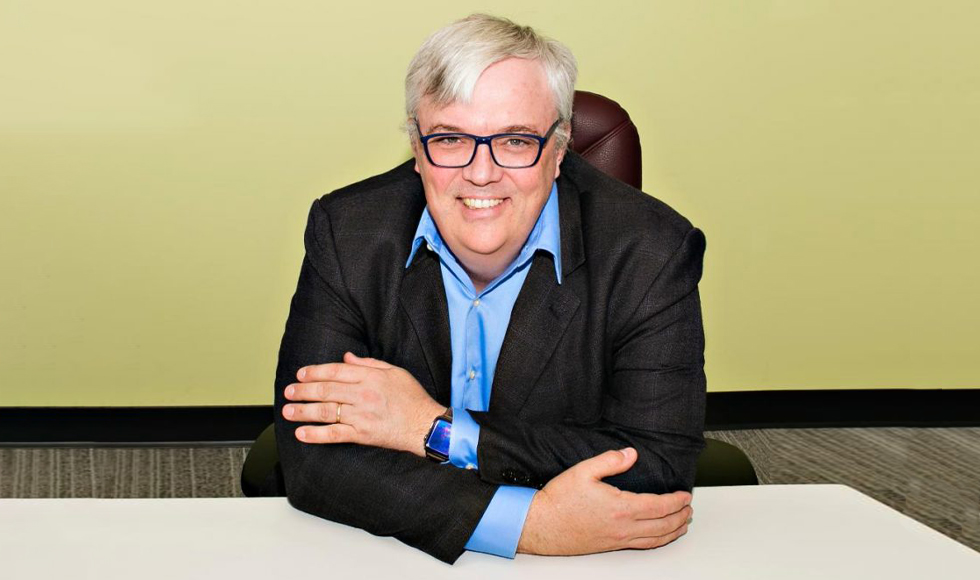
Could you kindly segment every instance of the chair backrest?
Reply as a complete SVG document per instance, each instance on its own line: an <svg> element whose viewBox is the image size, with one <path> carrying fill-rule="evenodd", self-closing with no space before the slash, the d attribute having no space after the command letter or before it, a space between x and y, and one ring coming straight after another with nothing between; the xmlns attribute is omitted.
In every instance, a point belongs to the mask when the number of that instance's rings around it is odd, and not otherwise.
<svg viewBox="0 0 980 580"><path fill-rule="evenodd" d="M640 190L642 183L641 147L638 132L629 115L617 102L600 95L584 91L576 91L574 98L572 126L572 139L570 148L605 173L633 186Z"/></svg>

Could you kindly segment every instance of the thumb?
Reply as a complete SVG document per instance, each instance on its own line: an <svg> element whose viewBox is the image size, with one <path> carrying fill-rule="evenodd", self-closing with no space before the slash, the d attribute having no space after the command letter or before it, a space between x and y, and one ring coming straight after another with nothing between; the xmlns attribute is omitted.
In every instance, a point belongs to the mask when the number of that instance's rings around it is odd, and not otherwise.
<svg viewBox="0 0 980 580"><path fill-rule="evenodd" d="M631 468L637 459L637 453L635 449L631 448L626 448L619 450L611 450L581 462L576 467L584 471L588 476L598 480L614 475L622 473Z"/></svg>
<svg viewBox="0 0 980 580"><path fill-rule="evenodd" d="M345 363L381 369L387 369L391 368L391 365L377 359L366 357L359 357L350 352L346 352L343 359Z"/></svg>

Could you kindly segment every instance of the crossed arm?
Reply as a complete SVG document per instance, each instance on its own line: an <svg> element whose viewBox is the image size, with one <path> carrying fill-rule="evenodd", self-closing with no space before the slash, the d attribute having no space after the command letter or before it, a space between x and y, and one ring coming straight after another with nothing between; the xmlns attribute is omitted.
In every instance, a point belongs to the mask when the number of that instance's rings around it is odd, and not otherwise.
<svg viewBox="0 0 980 580"><path fill-rule="evenodd" d="M483 413L472 413L481 427L479 473L425 460L421 441L432 419L444 410L407 371L384 362L351 355L367 352L361 323L346 294L330 241L329 222L315 203L306 234L307 251L282 344L276 382L277 436L289 500L299 509L380 535L392 535L449 563L457 559L500 483L500 466L518 466L544 486L532 502L518 548L524 553L569 554L659 546L684 533L691 513L689 493L668 491L690 488L700 441L693 441L688 432L653 429L620 410L620 406L648 406L658 402L638 388L643 380L691 380L683 375L701 370L675 365L656 353L649 359L654 369L614 368L614 380L600 425L533 424ZM640 308L656 311L630 331L637 338L619 349L642 349L645 335L701 332L696 282L686 290L670 270L700 259L697 236L690 236L663 270L667 278L652 287ZM338 404L342 412L342 423L336 424Z"/></svg>

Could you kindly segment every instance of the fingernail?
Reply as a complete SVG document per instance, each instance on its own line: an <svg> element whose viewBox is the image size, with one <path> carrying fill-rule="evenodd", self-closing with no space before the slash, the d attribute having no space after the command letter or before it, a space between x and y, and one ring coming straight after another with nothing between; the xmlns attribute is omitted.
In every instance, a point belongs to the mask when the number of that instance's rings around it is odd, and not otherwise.
<svg viewBox="0 0 980 580"><path fill-rule="evenodd" d="M286 406L288 407L285 407L283 412L285 417L290 418L294 415L294 409L290 406Z"/></svg>
<svg viewBox="0 0 980 580"><path fill-rule="evenodd" d="M296 434L297 438L301 440L305 440L306 436L306 433L304 429L297 429Z"/></svg>
<svg viewBox="0 0 980 580"><path fill-rule="evenodd" d="M687 522L689 526L692 522L693 524L693 517L689 517L687 521Z"/></svg>
<svg viewBox="0 0 980 580"><path fill-rule="evenodd" d="M285 396L288 398L292 398L296 389L292 386L288 386L285 390Z"/></svg>
<svg viewBox="0 0 980 580"><path fill-rule="evenodd" d="M300 368L297 374L298 377L301 381L304 377L305 379L306 372L306 368L304 367L305 368Z"/></svg>

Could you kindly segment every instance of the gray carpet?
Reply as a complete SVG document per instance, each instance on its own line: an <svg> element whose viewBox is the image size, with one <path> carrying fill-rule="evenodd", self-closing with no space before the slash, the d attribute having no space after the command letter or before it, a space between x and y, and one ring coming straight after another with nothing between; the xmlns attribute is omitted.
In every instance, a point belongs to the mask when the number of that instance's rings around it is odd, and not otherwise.
<svg viewBox="0 0 980 580"><path fill-rule="evenodd" d="M0 448L0 497L47 498L95 497L103 498L241 497L240 480L241 469L248 448L199 447L195 448Z"/></svg>
<svg viewBox="0 0 980 580"><path fill-rule="evenodd" d="M980 428L913 429L909 428L854 429L778 429L711 432L706 435L737 445L749 455L762 483L841 483L852 487L980 552ZM239 476L247 448L198 447L194 448L0 448L0 497L240 497Z"/></svg>

